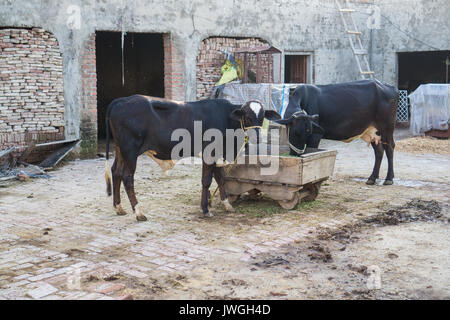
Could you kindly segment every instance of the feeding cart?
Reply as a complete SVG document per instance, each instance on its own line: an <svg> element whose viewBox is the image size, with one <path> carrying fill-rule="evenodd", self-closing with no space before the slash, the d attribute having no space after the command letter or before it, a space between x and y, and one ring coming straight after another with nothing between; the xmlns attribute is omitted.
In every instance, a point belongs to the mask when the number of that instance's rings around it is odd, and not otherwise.
<svg viewBox="0 0 450 320"><path fill-rule="evenodd" d="M266 155L262 156L250 155L243 156L237 164L230 164L231 167L225 168L226 176L226 181L225 188L230 202L234 202L243 194L247 192L251 195L254 196L261 192L272 199L277 201L284 208L289 210L295 208L299 201L313 201L318 195L322 182L328 179L333 173L337 151L331 150L307 149L307 153L299 157L279 156ZM269 161L279 161L278 171L272 174L266 174L270 166ZM263 169L267 169L265 173Z"/></svg>

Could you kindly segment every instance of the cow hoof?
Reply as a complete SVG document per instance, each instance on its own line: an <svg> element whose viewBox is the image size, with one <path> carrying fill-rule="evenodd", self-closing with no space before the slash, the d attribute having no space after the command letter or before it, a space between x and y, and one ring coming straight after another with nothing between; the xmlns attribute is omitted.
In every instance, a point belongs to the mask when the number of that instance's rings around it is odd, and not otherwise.
<svg viewBox="0 0 450 320"><path fill-rule="evenodd" d="M235 210L229 202L229 200L227 199L223 201L222 201L226 211L231 213L235 213Z"/></svg>
<svg viewBox="0 0 450 320"><path fill-rule="evenodd" d="M385 180L383 184L384 185L393 185L393 180Z"/></svg>
<svg viewBox="0 0 450 320"><path fill-rule="evenodd" d="M213 217L214 216L211 212L207 212L203 214L205 215L203 216L208 217Z"/></svg>
<svg viewBox="0 0 450 320"><path fill-rule="evenodd" d="M369 178L366 182L366 185L375 185L376 182L377 181Z"/></svg>
<svg viewBox="0 0 450 320"><path fill-rule="evenodd" d="M228 213L235 213L236 212L234 208L232 207L230 208L225 208L225 211Z"/></svg>
<svg viewBox="0 0 450 320"><path fill-rule="evenodd" d="M146 216L142 215L137 215L139 216L136 216L137 221L147 221L147 220Z"/></svg>
<svg viewBox="0 0 450 320"><path fill-rule="evenodd" d="M123 209L121 205L120 204L114 207L116 214L120 216L125 215L128 213Z"/></svg>

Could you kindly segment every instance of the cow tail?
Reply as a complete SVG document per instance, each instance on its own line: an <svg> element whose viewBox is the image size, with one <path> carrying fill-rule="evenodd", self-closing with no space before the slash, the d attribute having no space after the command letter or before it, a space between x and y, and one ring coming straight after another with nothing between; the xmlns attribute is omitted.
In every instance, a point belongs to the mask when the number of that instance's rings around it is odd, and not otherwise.
<svg viewBox="0 0 450 320"><path fill-rule="evenodd" d="M106 115L106 154L105 159L106 157L105 168L105 169L106 191L108 196L111 196L112 192L112 175L111 168L109 162L109 146L110 138L109 119L110 111L112 108L111 104L108 108Z"/></svg>

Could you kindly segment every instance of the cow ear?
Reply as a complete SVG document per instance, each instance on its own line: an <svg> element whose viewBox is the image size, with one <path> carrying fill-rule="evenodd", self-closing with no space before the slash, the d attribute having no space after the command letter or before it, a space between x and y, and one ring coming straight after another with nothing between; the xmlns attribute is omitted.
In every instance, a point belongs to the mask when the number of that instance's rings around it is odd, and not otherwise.
<svg viewBox="0 0 450 320"><path fill-rule="evenodd" d="M233 110L230 115L230 118L237 121L240 121L244 115L244 111L242 109L238 108L238 109Z"/></svg>
<svg viewBox="0 0 450 320"><path fill-rule="evenodd" d="M265 113L265 118L269 120L273 120L272 121L281 119L281 117L276 111L272 110L266 110Z"/></svg>
<svg viewBox="0 0 450 320"><path fill-rule="evenodd" d="M285 119L275 120L275 122L282 125L286 125L290 124L293 120L293 117L289 117L291 118Z"/></svg>

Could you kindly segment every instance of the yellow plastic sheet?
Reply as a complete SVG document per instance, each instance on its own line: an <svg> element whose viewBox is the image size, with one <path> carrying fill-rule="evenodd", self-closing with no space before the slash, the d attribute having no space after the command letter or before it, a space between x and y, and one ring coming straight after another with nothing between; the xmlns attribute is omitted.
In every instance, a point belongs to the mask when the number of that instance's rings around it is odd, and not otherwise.
<svg viewBox="0 0 450 320"><path fill-rule="evenodd" d="M227 60L225 64L222 66L221 70L222 76L220 80L216 83L216 87L217 86L228 83L236 79L238 79L238 74L232 63L228 60Z"/></svg>

